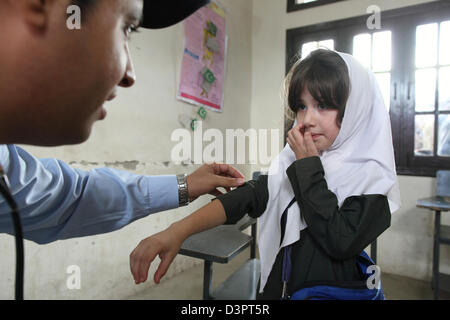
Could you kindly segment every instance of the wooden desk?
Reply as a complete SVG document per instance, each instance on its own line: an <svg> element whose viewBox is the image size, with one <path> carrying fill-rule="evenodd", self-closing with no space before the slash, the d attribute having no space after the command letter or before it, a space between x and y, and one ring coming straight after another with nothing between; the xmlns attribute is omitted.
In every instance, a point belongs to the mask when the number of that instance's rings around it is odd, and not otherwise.
<svg viewBox="0 0 450 320"><path fill-rule="evenodd" d="M239 300L254 300L256 297L256 288L260 273L260 266L259 262L256 258L256 220L246 215L235 225L224 225L193 235L184 241L179 253L188 256L204 260L204 273L203 300L214 299ZM220 263L227 263L230 261L249 246L251 246L251 250L250 259L238 270L232 275L212 293L212 273L213 262ZM252 229L251 236L243 233L242 231L251 226Z"/></svg>
<svg viewBox="0 0 450 320"><path fill-rule="evenodd" d="M440 244L445 244L450 245L450 226L441 225L441 211L450 211L450 199L446 197L441 197L437 196L418 200L416 206L422 208L433 210L435 213L434 242L433 249L433 279L432 279L434 294L434 299L438 300L439 289L450 291L450 275L439 273L439 252Z"/></svg>

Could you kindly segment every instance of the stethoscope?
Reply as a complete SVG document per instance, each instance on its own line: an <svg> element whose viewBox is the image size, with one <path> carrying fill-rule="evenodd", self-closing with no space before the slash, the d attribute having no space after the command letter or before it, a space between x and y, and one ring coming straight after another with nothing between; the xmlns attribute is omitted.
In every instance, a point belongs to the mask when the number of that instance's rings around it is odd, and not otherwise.
<svg viewBox="0 0 450 320"><path fill-rule="evenodd" d="M16 269L15 292L15 300L23 300L23 292L24 270L24 248L22 228L19 214L18 210L17 205L11 193L10 188L9 182L5 174L2 166L0 164L0 192L7 202L11 209L11 215L13 222L15 232L16 254Z"/></svg>

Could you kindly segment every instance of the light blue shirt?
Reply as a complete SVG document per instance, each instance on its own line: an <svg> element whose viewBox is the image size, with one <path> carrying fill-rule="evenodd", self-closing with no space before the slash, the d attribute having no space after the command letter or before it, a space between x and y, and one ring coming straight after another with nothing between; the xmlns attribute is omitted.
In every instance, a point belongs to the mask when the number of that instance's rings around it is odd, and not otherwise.
<svg viewBox="0 0 450 320"><path fill-rule="evenodd" d="M3 167L11 185L11 191L18 206L24 234L24 238L41 244L58 240L110 232L119 229L132 222L153 213L178 207L178 187L176 175L149 176L137 175L124 171L108 168L94 169L87 171L71 168L64 162L54 159L37 159L18 146L12 145L0 145L0 163ZM13 226L9 207L0 194L0 233L14 234Z"/></svg>

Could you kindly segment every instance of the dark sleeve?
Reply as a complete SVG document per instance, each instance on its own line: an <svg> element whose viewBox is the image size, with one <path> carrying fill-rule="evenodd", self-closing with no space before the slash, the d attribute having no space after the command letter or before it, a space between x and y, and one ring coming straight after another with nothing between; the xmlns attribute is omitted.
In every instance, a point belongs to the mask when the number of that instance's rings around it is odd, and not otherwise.
<svg viewBox="0 0 450 320"><path fill-rule="evenodd" d="M347 197L339 210L337 196L328 189L323 167L319 157L309 157L294 162L286 171L294 191L296 199L305 220L308 225L308 229L313 239L332 257L336 259L346 259L358 254L372 242L385 230L390 226L391 215L387 197L379 194L375 194Z"/></svg>
<svg viewBox="0 0 450 320"><path fill-rule="evenodd" d="M267 175L260 175L257 180L250 180L243 185L230 192L227 193L216 198L221 202L225 210L227 218L226 224L234 224L247 214L251 217L256 218L262 215L266 208L268 199Z"/></svg>

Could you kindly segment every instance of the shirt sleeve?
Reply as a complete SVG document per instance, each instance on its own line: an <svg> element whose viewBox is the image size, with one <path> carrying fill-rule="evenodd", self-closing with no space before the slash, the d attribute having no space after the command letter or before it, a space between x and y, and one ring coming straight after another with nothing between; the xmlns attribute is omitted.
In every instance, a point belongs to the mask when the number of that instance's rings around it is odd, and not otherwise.
<svg viewBox="0 0 450 320"><path fill-rule="evenodd" d="M262 215L266 208L268 199L267 179L267 175L261 175L255 180L250 180L243 185L223 195L217 197L224 207L227 218L226 224L234 224L236 223L247 214L251 217L256 218Z"/></svg>
<svg viewBox="0 0 450 320"><path fill-rule="evenodd" d="M37 159L18 146L10 145L1 145L0 150L0 162L3 166L11 186L11 191L17 203L24 233L24 238L42 244L58 240L110 232L119 229L132 222L153 213L178 207L178 185L175 175L159 176L151 176L137 175L124 171L108 168L94 169L87 171L72 168L62 161L54 159ZM10 209L4 199L0 196L0 232L14 234L13 224L10 215Z"/></svg>
<svg viewBox="0 0 450 320"><path fill-rule="evenodd" d="M324 174L323 166L319 157L309 157L294 162L286 171L294 191L297 202L304 218L307 223L309 232L314 239L330 256L340 260L349 258L358 254L371 243L385 230L390 226L391 215L386 195L375 194L356 196L352 196L346 199L339 209L336 195L328 189Z"/></svg>

